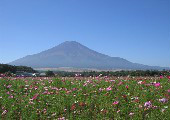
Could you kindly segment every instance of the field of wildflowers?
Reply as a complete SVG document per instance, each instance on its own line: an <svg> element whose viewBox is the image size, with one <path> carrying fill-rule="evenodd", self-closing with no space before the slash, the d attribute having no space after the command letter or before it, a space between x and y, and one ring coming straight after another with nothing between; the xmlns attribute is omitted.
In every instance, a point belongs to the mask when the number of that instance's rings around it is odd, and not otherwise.
<svg viewBox="0 0 170 120"><path fill-rule="evenodd" d="M57 78L47 77L22 78L8 77L0 78L0 119L5 120L16 119L23 120L48 119L65 120L65 119L72 120L91 119L104 120L116 119L129 120L127 119L142 120L146 119L155 120L170 120L170 77L160 76L162 77L109 77L104 77L61 77Z"/></svg>

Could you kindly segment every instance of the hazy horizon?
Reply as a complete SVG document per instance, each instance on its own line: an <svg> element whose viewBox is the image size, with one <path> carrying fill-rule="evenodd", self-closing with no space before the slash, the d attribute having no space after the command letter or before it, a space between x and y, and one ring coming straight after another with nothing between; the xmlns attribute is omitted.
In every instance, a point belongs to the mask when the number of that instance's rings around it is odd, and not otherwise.
<svg viewBox="0 0 170 120"><path fill-rule="evenodd" d="M17 0L14 1L10 0L7 1L3 0L0 3L0 17L1 15L0 24L0 63L8 63L10 62L28 55L32 55L56 46L66 41L76 41L93 50L112 57L120 57L128 60L134 63L137 63L154 66L170 67L169 57L170 59L170 54L167 54L170 49L170 1L150 0L151 1L146 0L140 1L132 0L128 1L122 0L114 0L116 1L108 0L107 2L102 0L96 0L92 1L88 0L84 1L73 0L67 1L66 0L58 1L53 0L49 1L37 1L31 0L27 1Z"/></svg>

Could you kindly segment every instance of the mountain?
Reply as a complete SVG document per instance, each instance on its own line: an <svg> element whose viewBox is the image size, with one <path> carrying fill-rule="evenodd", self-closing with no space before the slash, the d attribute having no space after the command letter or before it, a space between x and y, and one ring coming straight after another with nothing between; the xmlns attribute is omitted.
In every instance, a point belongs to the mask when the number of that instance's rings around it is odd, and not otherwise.
<svg viewBox="0 0 170 120"><path fill-rule="evenodd" d="M102 54L90 49L85 46L84 46L77 42L73 41L67 41L63 43L62 43L57 46L37 54L31 55L29 55L25 57L14 61L8 64L15 65L20 65L29 66L35 68L57 68L62 67L79 68L98 69L102 70L106 70L125 69L134 70L139 69L144 70L149 69L153 69L157 70L166 69L166 68L155 66L150 66L134 63L131 62L125 59L117 57L111 57L107 55Z"/></svg>

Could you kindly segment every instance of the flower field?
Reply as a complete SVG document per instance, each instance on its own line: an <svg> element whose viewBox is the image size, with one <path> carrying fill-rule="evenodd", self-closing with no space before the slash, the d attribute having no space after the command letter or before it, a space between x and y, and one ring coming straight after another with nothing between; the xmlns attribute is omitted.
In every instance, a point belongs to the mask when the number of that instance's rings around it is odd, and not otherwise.
<svg viewBox="0 0 170 120"><path fill-rule="evenodd" d="M24 120L44 120L48 119L63 120L67 119L70 120L90 120L94 119L101 120L129 120L127 119L142 120L146 119L155 120L170 120L170 78L161 76L162 77L102 77L62 77L56 78L50 77L18 78L12 77L0 78L0 119L5 120L15 119Z"/></svg>

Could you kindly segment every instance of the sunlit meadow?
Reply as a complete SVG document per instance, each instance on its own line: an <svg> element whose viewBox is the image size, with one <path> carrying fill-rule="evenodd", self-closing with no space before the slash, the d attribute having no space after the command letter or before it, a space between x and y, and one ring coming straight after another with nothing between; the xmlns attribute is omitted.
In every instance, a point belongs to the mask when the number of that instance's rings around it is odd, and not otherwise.
<svg viewBox="0 0 170 120"><path fill-rule="evenodd" d="M170 78L164 76L158 77L103 77L97 76L99 77L67 77L61 78L45 77L23 78L8 77L4 78L0 78L0 115L2 120L17 119L22 120L47 119L66 120L88 119L90 120L95 119L99 120L103 119L106 120L115 119L129 120L127 119L141 120L145 119L162 120L170 120Z"/></svg>

